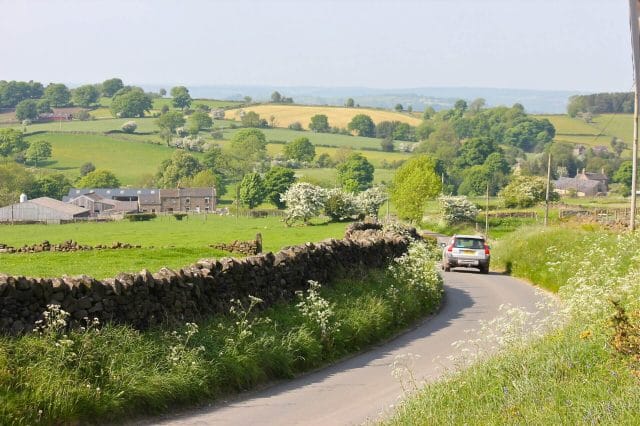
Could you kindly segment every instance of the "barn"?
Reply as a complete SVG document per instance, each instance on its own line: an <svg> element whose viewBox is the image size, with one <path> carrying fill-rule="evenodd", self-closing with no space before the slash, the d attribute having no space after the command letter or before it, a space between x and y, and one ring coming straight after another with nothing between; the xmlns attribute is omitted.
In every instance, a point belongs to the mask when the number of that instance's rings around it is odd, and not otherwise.
<svg viewBox="0 0 640 426"><path fill-rule="evenodd" d="M0 222L9 223L30 223L34 222L47 223L57 223L78 219L87 218L90 214L89 210L80 207L47 197L42 197L31 200L26 200L26 197L21 197L21 202L0 208Z"/></svg>

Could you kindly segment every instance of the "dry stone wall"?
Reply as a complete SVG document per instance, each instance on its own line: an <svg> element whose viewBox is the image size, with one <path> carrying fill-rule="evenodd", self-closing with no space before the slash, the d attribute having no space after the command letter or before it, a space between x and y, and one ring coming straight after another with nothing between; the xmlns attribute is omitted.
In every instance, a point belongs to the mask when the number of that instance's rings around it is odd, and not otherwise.
<svg viewBox="0 0 640 426"><path fill-rule="evenodd" d="M133 245L128 243L116 242L110 244L100 244L95 246L79 244L77 241L70 240L57 244L52 244L48 241L44 240L42 243L30 245L26 245L18 248L0 243L0 254L5 253L23 253L54 252L68 252L96 250L113 249L119 249L140 248L140 245Z"/></svg>
<svg viewBox="0 0 640 426"><path fill-rule="evenodd" d="M73 324L82 324L84 318L98 318L101 323L111 322L131 325L141 330L160 323L194 321L211 315L228 312L231 299L245 299L250 295L263 299L265 307L280 301L293 299L296 291L306 289L310 279L326 283L341 273L358 267L371 268L381 267L406 251L411 240L410 236L382 232L379 226L364 226L350 226L343 240L330 239L320 242L288 247L274 254L270 252L241 259L229 258L203 260L179 270L162 269L153 274L146 270L136 274L120 274L115 278L100 280L87 276L52 278L35 278L0 275L0 332L7 334L18 334L32 330L49 304L55 304L70 313Z"/></svg>

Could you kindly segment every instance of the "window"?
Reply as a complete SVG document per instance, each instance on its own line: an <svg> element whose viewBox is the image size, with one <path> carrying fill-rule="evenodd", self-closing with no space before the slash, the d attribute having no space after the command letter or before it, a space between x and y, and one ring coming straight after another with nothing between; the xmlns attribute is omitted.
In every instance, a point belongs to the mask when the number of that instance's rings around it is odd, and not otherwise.
<svg viewBox="0 0 640 426"><path fill-rule="evenodd" d="M205 197L204 200L205 204L209 204L210 200L210 199L209 197Z"/></svg>
<svg viewBox="0 0 640 426"><path fill-rule="evenodd" d="M205 212L209 212L210 210L211 209L207 206L206 208L205 206Z"/></svg>
<svg viewBox="0 0 640 426"><path fill-rule="evenodd" d="M186 198L185 201L186 204L190 204L190 198Z"/></svg>
<svg viewBox="0 0 640 426"><path fill-rule="evenodd" d="M189 210L189 207L186 207L185 210L187 212L189 212L190 208Z"/></svg>

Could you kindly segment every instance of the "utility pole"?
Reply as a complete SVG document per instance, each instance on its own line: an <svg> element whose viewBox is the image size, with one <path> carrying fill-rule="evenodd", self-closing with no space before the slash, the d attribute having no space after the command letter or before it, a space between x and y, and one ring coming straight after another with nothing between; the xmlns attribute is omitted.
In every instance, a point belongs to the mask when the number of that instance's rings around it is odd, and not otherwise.
<svg viewBox="0 0 640 426"><path fill-rule="evenodd" d="M549 211L550 191L551 166L551 155L549 152L548 157L548 165L547 174L546 191L545 204L545 208L544 227L548 226Z"/></svg>
<svg viewBox="0 0 640 426"><path fill-rule="evenodd" d="M639 30L640 0L629 0L630 29L633 54L634 76L634 127L633 138L632 161L632 178L630 216L629 228L633 232L635 229L635 223L637 182L638 136L638 114L640 91L640 32Z"/></svg>
<svg viewBox="0 0 640 426"><path fill-rule="evenodd" d="M489 224L488 226L489 220L488 221L489 209L489 182L487 182L486 195L485 217L485 238L488 239L488 230Z"/></svg>

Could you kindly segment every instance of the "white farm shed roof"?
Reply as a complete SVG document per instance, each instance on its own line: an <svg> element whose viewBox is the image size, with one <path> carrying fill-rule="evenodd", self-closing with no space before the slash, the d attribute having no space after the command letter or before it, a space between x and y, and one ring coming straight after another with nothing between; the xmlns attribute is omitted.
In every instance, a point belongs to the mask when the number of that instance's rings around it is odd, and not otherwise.
<svg viewBox="0 0 640 426"><path fill-rule="evenodd" d="M76 218L88 217L89 213L87 209L82 208L47 197L41 197L21 203L14 204L0 208L0 222L47 222L65 220L72 220Z"/></svg>

